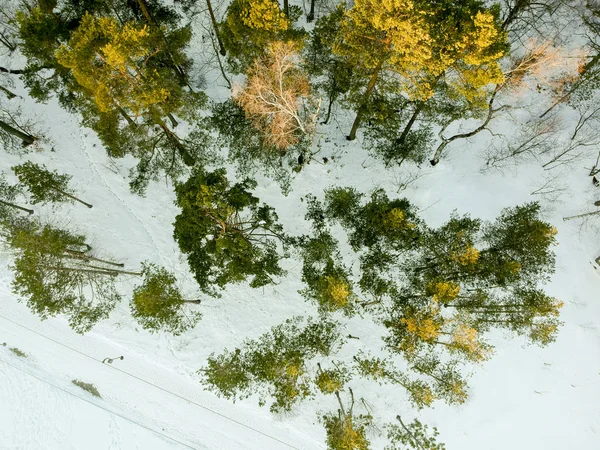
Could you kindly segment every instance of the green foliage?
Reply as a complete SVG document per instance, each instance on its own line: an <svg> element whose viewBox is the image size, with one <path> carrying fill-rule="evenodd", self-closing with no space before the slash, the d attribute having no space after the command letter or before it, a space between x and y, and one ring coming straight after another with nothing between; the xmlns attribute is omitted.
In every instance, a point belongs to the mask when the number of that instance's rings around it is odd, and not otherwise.
<svg viewBox="0 0 600 450"><path fill-rule="evenodd" d="M323 370L319 364L319 369L314 381L315 385L320 392L324 394L332 394L343 390L344 385L350 380L350 373L348 368L341 364L334 363L334 367L332 368Z"/></svg>
<svg viewBox="0 0 600 450"><path fill-rule="evenodd" d="M329 413L322 417L322 421L326 430L328 450L366 450L370 449L370 444L366 437L367 429L372 423L372 416L368 414L353 415L354 400L354 396L351 389L350 391L352 400L349 409L344 408L339 393L335 392L339 404L339 408L337 414Z"/></svg>
<svg viewBox="0 0 600 450"><path fill-rule="evenodd" d="M297 154L299 150L293 148L283 154L274 147L266 143L262 137L252 125L251 121L247 119L242 108L231 99L221 103L214 103L212 109L212 114L208 119L211 128L219 134L216 143L218 147L227 149L227 160L235 164L238 177L242 178L254 176L258 174L272 178L278 183L285 194L289 193L291 182L291 171L288 167L296 163Z"/></svg>
<svg viewBox="0 0 600 450"><path fill-rule="evenodd" d="M495 222L484 223L480 220L455 215L446 223L433 230L416 216L415 210L406 199L391 199L381 190L373 192L369 200L352 188L326 189L323 203L309 196L307 218L313 222L313 235L295 239L304 261L303 280L307 286L302 294L318 301L321 312L333 311L335 303L327 295L332 280L344 286L344 293L352 292L365 300L355 305L370 309L388 330L384 340L390 352L402 354L410 371L425 377L414 380L380 360L367 359L357 360L359 374L379 380L397 383L406 389L412 402L418 407L429 406L436 398L452 403L462 403L467 399L466 383L459 371L460 363L485 361L491 357L493 347L483 339L491 328L502 328L528 336L532 342L545 346L554 339L560 323L557 316L563 303L547 295L536 286L541 281L545 281L554 268L554 255L551 249L556 229L539 219L539 205L533 203L504 210ZM344 266L329 228L337 222L347 233L349 244L359 257L360 265L357 284Z"/></svg>
<svg viewBox="0 0 600 450"><path fill-rule="evenodd" d="M121 298L114 286L114 279L118 272L112 269L101 266L89 266L81 248L86 246L84 236L78 235L47 225L41 225L37 222L19 219L5 225L4 232L7 244L17 252L12 268L14 275L12 286L13 292L25 298L29 308L43 319L58 315L64 315L68 317L71 328L80 333L88 331L99 321L106 318Z"/></svg>
<svg viewBox="0 0 600 450"><path fill-rule="evenodd" d="M28 63L24 76L32 96L45 101L53 91L57 93L63 107L73 112L81 113L84 125L96 131L111 156L120 158L128 153L141 160L131 174L131 189L141 195L149 182L158 179L163 173L175 180L185 171L185 167L204 162L207 135L200 129L193 130L186 139L177 135L166 122L176 125L174 114L194 124L198 119L198 113L206 102L206 95L187 90L187 73L191 63L184 50L191 37L190 27L179 27L179 17L172 8L165 7L155 0L145 0L144 3L152 19L151 24L137 2L83 0L61 2L57 11L41 8L20 12L19 21L24 50ZM54 71L54 75L47 77L40 71L42 67Z"/></svg>
<svg viewBox="0 0 600 450"><path fill-rule="evenodd" d="M302 327L302 317L295 317L273 328L256 340L245 341L241 347L232 352L228 350L217 356L213 354L209 357L207 367L200 370L204 377L203 382L208 388L229 399L244 398L259 391L261 405L265 403L267 395L274 398L270 409L274 412L289 411L296 402L311 396L310 383L312 377L307 363L317 356L328 356L336 351L341 342L338 323L326 320L315 322L309 318Z"/></svg>
<svg viewBox="0 0 600 450"><path fill-rule="evenodd" d="M251 277L250 286L260 287L273 282L273 276L281 276L283 272L279 265L278 243L286 243L281 227L277 222L277 216L273 209L265 204L259 206L259 199L251 194L250 190L257 186L254 181L247 179L232 186L227 179L225 169L220 169L210 173L198 168L186 182L176 185L177 204L181 209L181 213L176 217L174 225L174 236L182 252L188 255L188 262L202 291L208 294L218 296L218 292L215 287L222 288L230 283L242 282Z"/></svg>
<svg viewBox="0 0 600 450"><path fill-rule="evenodd" d="M22 358L26 358L28 357L27 353L24 352L18 348L14 347L9 348L9 350L15 355L18 357Z"/></svg>
<svg viewBox="0 0 600 450"><path fill-rule="evenodd" d="M96 397L101 398L101 396L98 390L95 386L95 385L91 383L87 383L77 379L73 379L71 383L75 385L86 391Z"/></svg>
<svg viewBox="0 0 600 450"><path fill-rule="evenodd" d="M69 188L68 184L72 177L71 176L46 169L45 165L39 165L29 161L20 165L14 166L11 168L21 183L29 191L33 204L53 202L62 202L70 200L64 193L72 195L73 191Z"/></svg>
<svg viewBox="0 0 600 450"><path fill-rule="evenodd" d="M197 312L184 313L183 308L186 303L176 285L176 280L175 276L162 267L149 263L142 263L142 269L143 283L134 289L131 305L132 316L140 323L143 328L153 332L157 332L163 330L178 335L189 329L194 327L201 318L201 313Z"/></svg>
<svg viewBox="0 0 600 450"><path fill-rule="evenodd" d="M18 196L22 194L22 187L17 184L13 185L8 182L4 173L0 172L0 224L11 219L17 211L12 207L1 202L14 203L18 197Z"/></svg>
<svg viewBox="0 0 600 450"><path fill-rule="evenodd" d="M307 237L300 239L297 243L303 257L302 280L307 287L299 292L309 300L317 301L320 313L328 313L340 310L350 317L355 311L355 295L353 295L348 270L338 262L340 257L336 242L328 232L322 232L311 238Z"/></svg>
<svg viewBox="0 0 600 450"><path fill-rule="evenodd" d="M422 424L418 419L415 419L406 426L399 415L397 418L400 424L391 424L387 426L387 436L393 445L386 446L385 450L445 450L445 444L437 442L438 431L436 427L433 427L433 431L430 435L427 425Z"/></svg>
<svg viewBox="0 0 600 450"><path fill-rule="evenodd" d="M228 61L232 70L236 73L244 72L256 58L263 54L269 42L278 40L283 41L299 41L303 39L306 33L301 29L297 29L292 26L292 22L280 9L276 0L233 0L227 10L226 18L220 25L220 36L228 54ZM291 16L292 20L299 17Z"/></svg>
<svg viewBox="0 0 600 450"><path fill-rule="evenodd" d="M400 165L407 161L419 164L424 162L433 144L433 132L429 126L421 125L417 130L410 130L404 136L399 132L408 121L408 109L403 98L400 105L384 97L379 102L375 95L368 111L367 116L371 118L365 125L365 146L375 156L383 160L387 166L393 165Z"/></svg>
<svg viewBox="0 0 600 450"><path fill-rule="evenodd" d="M323 16L316 21L315 26L305 49L305 67L308 73L316 78L312 87L323 93L328 102L327 112L324 122L328 122L330 117L333 104L344 94L348 92L353 82L360 78L356 72L356 68L345 59L338 56L333 52L333 39L340 34L340 27L345 11L345 5L341 4L328 15Z"/></svg>

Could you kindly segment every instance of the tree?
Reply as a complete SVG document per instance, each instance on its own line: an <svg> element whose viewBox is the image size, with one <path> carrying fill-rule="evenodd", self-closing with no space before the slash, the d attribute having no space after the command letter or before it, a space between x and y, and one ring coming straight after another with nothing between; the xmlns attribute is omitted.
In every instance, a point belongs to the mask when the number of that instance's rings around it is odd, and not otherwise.
<svg viewBox="0 0 600 450"><path fill-rule="evenodd" d="M189 303L199 304L201 300L185 300L176 285L176 278L164 268L150 263L142 263L142 269L143 283L134 289L131 305L132 315L141 325L145 329L155 332L162 330L178 335L195 326L201 318L201 313L195 312L186 314L183 310L184 304Z"/></svg>
<svg viewBox="0 0 600 450"><path fill-rule="evenodd" d="M265 142L284 152L291 146L305 140L310 144L314 131L321 101L311 97L308 75L301 69L297 47L293 42L276 41L268 44L266 55L257 59L247 73L248 77L246 85L234 92L234 98L257 129L263 134Z"/></svg>
<svg viewBox="0 0 600 450"><path fill-rule="evenodd" d="M445 444L437 442L438 431L436 427L433 427L433 433L429 434L428 426L423 424L417 419L415 419L407 425L403 422L399 414L396 418L400 424L391 424L387 426L387 437L394 445L386 446L386 450L402 450L406 449L421 450L445 450ZM397 445L402 445L401 447Z"/></svg>
<svg viewBox="0 0 600 450"><path fill-rule="evenodd" d="M23 153L30 146L38 141L42 137L33 120L23 116L19 107L14 107L9 100L17 96L5 87L0 86L0 90L7 96L9 101L0 99L0 143L2 143L5 151L10 152Z"/></svg>
<svg viewBox="0 0 600 450"><path fill-rule="evenodd" d="M250 190L257 186L253 180L247 179L233 185L228 182L224 168L211 172L206 172L198 167L187 181L176 185L177 204L181 209L181 213L176 217L174 225L174 236L182 252L188 255L188 262L202 291L211 295L219 295L215 287L221 288L230 283L241 282L251 277L250 287L259 287L272 283L273 277L282 275L283 271L279 265L278 244L285 244L286 239L277 220L277 216L272 208L264 204L259 207L259 199L251 194Z"/></svg>
<svg viewBox="0 0 600 450"><path fill-rule="evenodd" d="M384 341L391 354L400 353L407 363L409 370L427 378L414 380L380 360L357 358L359 374L385 380L404 386L416 407L428 406L435 398L461 404L466 398L466 383L458 369L464 363L481 363L491 356L493 348L484 338L491 328L502 328L527 336L534 343L546 345L554 339L559 325L558 314L562 303L539 290L538 283L545 281L554 268L554 255L551 249L556 231L551 225L541 220L539 204L532 203L504 210L495 222L487 223L468 217L453 216L447 223L435 229L430 228L418 217L414 208L406 199L389 199L383 191L374 191L369 200L352 188L326 189L323 203L309 196L307 218L313 222L313 235L296 240L302 250L304 260L303 279L308 287L304 292L321 301L319 310L327 312L336 310L334 301L352 292L363 301L354 301L354 309L370 313L388 329ZM357 282L349 271L342 271L343 277L334 280L328 271L344 268L329 226L338 223L347 234L350 246L360 261Z"/></svg>
<svg viewBox="0 0 600 450"><path fill-rule="evenodd" d="M332 51L331 37L341 34L341 26L345 13L345 6L341 3L329 14L318 19L311 34L310 40L304 48L305 52L304 64L308 73L313 77L312 82L313 89L323 92L328 101L327 111L322 123L326 124L330 120L333 106L336 101L351 88L354 78L361 78L355 74L355 66L345 58L337 55Z"/></svg>
<svg viewBox="0 0 600 450"><path fill-rule="evenodd" d="M354 396L350 388L351 399L350 408L344 408L338 391L336 395L339 404L339 408L336 415L331 413L324 415L322 419L326 430L328 450L369 450L370 444L366 437L366 430L372 421L371 415L353 415L354 400Z"/></svg>
<svg viewBox="0 0 600 450"><path fill-rule="evenodd" d="M259 391L260 395L260 405L265 404L267 395L273 397L274 401L270 407L273 412L289 411L295 403L311 395L310 382L312 377L307 363L317 356L329 356L341 345L338 323L326 320L315 322L310 319L302 326L302 317L294 317L275 327L256 340L246 340L240 348L233 351L227 351L217 356L213 354L209 357L207 367L200 370L204 377L203 382L208 388L229 399L244 398Z"/></svg>
<svg viewBox="0 0 600 450"><path fill-rule="evenodd" d="M195 160L186 147L165 122L167 117L175 124L172 114L182 111L187 102L196 105L192 96L187 94L171 75L171 69L160 69L160 60L157 55L165 51L162 34L155 29L130 23L120 25L116 20L109 17L96 18L86 13L77 29L72 33L67 45L62 45L56 52L57 61L63 66L71 70L77 82L88 96L93 98L99 111L105 114L116 110L133 127L137 126L137 118L142 117L157 125L162 131L165 137L176 149L186 165L193 165ZM150 64L153 59L159 60ZM174 49L170 49L169 53L173 53Z"/></svg>
<svg viewBox="0 0 600 450"><path fill-rule="evenodd" d="M364 74L366 84L350 94L349 101L357 107L357 115L348 138L353 139L369 107L369 103L378 86L390 92L405 92L415 103L414 111L401 135L405 138L426 101L432 97L438 88L438 83L443 82L444 88L453 90L450 94L464 98L469 103L475 103L485 96L485 86L503 77L497 62L506 52L505 36L500 29L495 13L485 8L482 3L472 1L433 4L408 0L388 0L381 2L370 0L357 0L349 11L332 46L334 52L352 61Z"/></svg>
<svg viewBox="0 0 600 450"><path fill-rule="evenodd" d="M18 185L11 185L6 179L5 174L0 172L0 212L1 222L8 220L13 216L13 212L15 209L32 214L35 212L33 210L20 206L14 203L19 195L22 194L22 188Z"/></svg>
<svg viewBox="0 0 600 450"><path fill-rule="evenodd" d="M70 327L79 333L87 332L99 321L107 318L121 298L115 287L115 278L119 275L140 275L119 269L122 265L86 254L91 248L86 244L84 236L73 234L68 231L22 219L18 219L4 225L3 232L7 245L17 252L12 268L15 274L12 285L13 292L25 298L28 307L43 319L58 315L67 315Z"/></svg>
<svg viewBox="0 0 600 450"><path fill-rule="evenodd" d="M300 41L306 32L292 27L292 20L280 9L276 0L234 0L228 7L226 17L220 28L220 34L223 44L229 55L228 60L233 71L239 73L245 71L256 59L262 55L270 42L277 41ZM292 17L294 20L298 17Z"/></svg>
<svg viewBox="0 0 600 450"><path fill-rule="evenodd" d="M21 184L25 186L31 196L33 204L52 202L62 202L68 199L76 201L90 208L94 206L85 202L74 196L74 192L69 188L68 184L72 177L70 175L60 174L55 171L48 171L44 165L41 166L30 161L13 167L12 169Z"/></svg>

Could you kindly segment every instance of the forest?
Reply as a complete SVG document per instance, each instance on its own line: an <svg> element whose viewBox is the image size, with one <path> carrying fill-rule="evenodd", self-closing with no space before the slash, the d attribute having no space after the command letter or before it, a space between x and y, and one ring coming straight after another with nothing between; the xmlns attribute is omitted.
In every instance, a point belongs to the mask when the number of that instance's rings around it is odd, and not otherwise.
<svg viewBox="0 0 600 450"><path fill-rule="evenodd" d="M246 297L277 320L258 322L233 331L227 345L191 341L209 353L193 374L202 388L233 402L256 403L282 418L313 402L328 450L444 450L443 430L421 420L419 413L438 404L463 405L470 399L469 377L494 357L496 346L509 338L540 347L551 346L561 333L564 300L547 287L561 263L556 254L559 224L548 220L548 211L568 189L565 172L575 172L590 196L574 196L563 221L593 228L600 212L595 193L600 171L600 3L594 0L346 0L6 0L0 16L0 241L11 274L10 289L40 320L57 317L79 335L115 320L148 336L186 338L205 326L227 328L228 318L210 309ZM478 192L472 192L472 210L451 205L432 216L423 189L428 177L447 177L456 158L493 180L536 173L536 184L528 199L477 215ZM158 245L145 220L125 227L113 204L92 194L89 170L79 163L56 165L57 158L76 159L82 153L103 155L114 201L149 207L160 194L172 205L159 211L161 234L158 253L145 248ZM53 103L77 121L79 141L53 139L51 116L26 112ZM398 411L381 412L370 406L368 395L379 390L397 396ZM119 254L120 244L95 237L100 227L90 213L112 218L110 234L131 244ZM489 188L510 200L510 183ZM447 201L461 187L449 176Z"/></svg>

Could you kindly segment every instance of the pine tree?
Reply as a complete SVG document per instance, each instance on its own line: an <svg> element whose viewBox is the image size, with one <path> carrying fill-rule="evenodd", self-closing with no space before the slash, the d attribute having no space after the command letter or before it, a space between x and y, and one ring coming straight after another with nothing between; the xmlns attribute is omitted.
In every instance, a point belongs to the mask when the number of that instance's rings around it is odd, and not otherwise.
<svg viewBox="0 0 600 450"><path fill-rule="evenodd" d="M19 195L23 193L20 185L12 185L7 181L4 173L0 172L0 222L10 221L14 214L15 210L26 212L33 215L34 211L14 203Z"/></svg>
<svg viewBox="0 0 600 450"><path fill-rule="evenodd" d="M289 411L295 403L312 395L310 387L312 377L307 363L317 356L328 356L336 351L341 341L337 323L325 320L315 322L309 319L302 327L302 317L295 317L275 327L256 340L248 340L238 349L209 357L207 367L200 370L204 377L203 382L208 388L229 399L244 398L256 392L260 392L260 405L265 404L267 395L274 398L271 407L272 412Z"/></svg>
<svg viewBox="0 0 600 450"><path fill-rule="evenodd" d="M184 313L183 308L186 303L200 304L200 300L185 300L176 285L176 280L175 276L162 267L149 263L142 263L142 275L144 279L141 285L137 286L134 290L131 302L131 309L133 317L140 323L143 328L155 332L163 330L178 335L195 326L201 318L201 313L197 312Z"/></svg>
<svg viewBox="0 0 600 450"><path fill-rule="evenodd" d="M41 166L28 161L28 162L12 167L12 169L19 181L29 192L31 196L33 204L53 202L61 202L71 200L76 201L90 208L94 206L74 196L74 192L69 188L68 184L72 177L70 175L60 174L55 171L48 171L44 165Z"/></svg>
<svg viewBox="0 0 600 450"><path fill-rule="evenodd" d="M271 178L279 185L284 194L289 193L291 186L292 172L289 167L297 164L297 152L289 150L284 155L275 147L266 142L263 134L257 133L255 128L242 109L236 102L231 99L224 102L213 104L212 115L208 118L209 126L218 136L213 144L220 149L227 148L227 161L234 163L236 167L236 176L241 179L259 175Z"/></svg>
<svg viewBox="0 0 600 450"><path fill-rule="evenodd" d="M202 291L208 294L219 296L217 288L251 278L250 287L260 287L273 282L273 277L282 275L283 271L279 265L280 256L278 246L286 241L274 210L265 204L259 206L259 199L251 194L250 190L257 186L253 180L248 179L230 186L224 169L219 169L213 172L206 172L198 168L186 182L176 185L177 204L181 209L181 213L176 217L174 225L174 236L182 252L188 255L188 262Z"/></svg>
<svg viewBox="0 0 600 450"><path fill-rule="evenodd" d="M73 234L68 231L22 219L18 219L4 226L3 232L7 245L17 252L12 268L15 274L12 285L13 292L25 299L29 308L43 319L58 315L66 315L72 328L79 333L89 331L98 321L107 318L121 298L115 287L115 278L122 274L139 275L116 268L123 265L97 258L87 254L90 248L85 242L85 236Z"/></svg>
<svg viewBox="0 0 600 450"><path fill-rule="evenodd" d="M386 427L388 432L387 436L393 445L386 446L385 450L406 450L410 449L417 450L445 450L445 444L437 442L438 431L436 427L433 427L433 431L430 435L427 425L422 424L418 419L415 419L407 425L403 422L401 417L398 414L397 419L400 424L390 424Z"/></svg>
<svg viewBox="0 0 600 450"><path fill-rule="evenodd" d="M102 114L117 110L131 127L138 126L137 119L141 117L157 125L162 131L164 136L177 150L180 156L187 165L193 165L195 160L186 147L166 123L167 118L174 122L173 115L182 111L187 101L191 100L173 77L170 69L161 70L159 54L165 50L161 33L145 25L141 26L131 23L121 25L114 19L107 17L96 18L88 14L83 17L80 25L72 34L67 45L62 45L56 53L57 61L63 66L71 70L77 82L83 89L85 94L93 98L98 109Z"/></svg>
<svg viewBox="0 0 600 450"><path fill-rule="evenodd" d="M223 44L229 55L228 60L233 71L239 73L245 71L256 59L262 55L270 42L277 41L300 41L304 36L305 32L292 26L293 21L280 9L276 0L234 0L228 8L226 17L220 28L220 34Z"/></svg>
<svg viewBox="0 0 600 450"><path fill-rule="evenodd" d="M348 139L354 139L364 116L368 111L371 98L379 85L390 93L404 91L415 103L416 107L401 136L406 137L425 102L433 96L441 79L452 95L464 98L467 103L474 104L486 97L484 87L503 78L497 62L506 52L505 37L497 21L497 13L485 9L483 3L473 2L452 2L432 4L408 0L357 0L347 14L340 28L340 35L334 38L333 51L349 60L362 71L365 80L360 89L350 93L350 102L356 105L357 115ZM388 77L387 73L394 73L394 77Z"/></svg>

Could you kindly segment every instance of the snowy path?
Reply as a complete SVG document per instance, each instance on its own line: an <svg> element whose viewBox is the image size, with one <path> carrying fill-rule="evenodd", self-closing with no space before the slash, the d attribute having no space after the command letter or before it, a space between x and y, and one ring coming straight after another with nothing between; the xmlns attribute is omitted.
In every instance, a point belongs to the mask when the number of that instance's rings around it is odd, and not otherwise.
<svg viewBox="0 0 600 450"><path fill-rule="evenodd" d="M0 388L0 415L4 424L10 424L1 436L0 448L14 448L15 442L24 449L45 448L65 448L63 442L78 448L77 417L87 416L85 428L95 430L95 415L100 417L97 431L103 438L94 442L95 448L127 449L136 448L128 437L134 427L139 434L144 429L131 423L123 426L124 418L112 417L111 411L184 444L170 443L178 448L214 449L319 448L318 443L302 438L284 425L253 418L252 412L218 399L202 390L196 380L183 378L178 374L165 369L113 345L109 341L91 333L85 336L65 335L62 325L51 320L27 326L28 311L6 311L6 304L0 307L0 341L9 344L6 348L0 347L0 374L4 380ZM95 399L71 384L70 380L75 378L94 383L104 399ZM82 410L81 399L71 398L65 390L81 397L89 396L92 404ZM7 348L12 346L16 347L28 354L28 358L17 358ZM125 354L124 360L115 360L111 366L100 361L108 356L113 357ZM106 411L88 411L95 404L101 406ZM44 407L38 407L42 398ZM85 438L88 432L83 432L81 437Z"/></svg>

